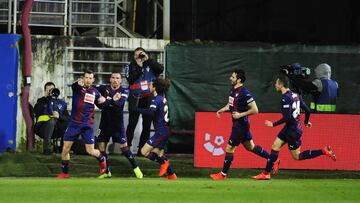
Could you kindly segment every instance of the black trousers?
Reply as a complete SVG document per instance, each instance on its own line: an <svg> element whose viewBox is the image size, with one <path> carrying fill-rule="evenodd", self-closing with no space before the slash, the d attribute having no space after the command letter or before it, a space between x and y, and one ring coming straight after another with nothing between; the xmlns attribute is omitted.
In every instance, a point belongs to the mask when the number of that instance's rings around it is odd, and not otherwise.
<svg viewBox="0 0 360 203"><path fill-rule="evenodd" d="M60 121L54 118L52 118L48 121L40 122L35 125L35 132L39 137L43 139L43 151L44 153L48 153L52 151L51 148L51 140L57 138L62 138L66 129L67 125L67 121Z"/></svg>
<svg viewBox="0 0 360 203"><path fill-rule="evenodd" d="M134 133L140 114L138 111L135 111L136 108L142 108L146 109L150 107L151 101L151 97L140 98L140 99L132 95L130 95L128 99L129 117L128 125L127 128L126 132L128 144L131 147L134 136ZM152 119L152 116L142 114L142 130L139 141L137 154L140 155L141 153L141 149L150 137L150 131Z"/></svg>

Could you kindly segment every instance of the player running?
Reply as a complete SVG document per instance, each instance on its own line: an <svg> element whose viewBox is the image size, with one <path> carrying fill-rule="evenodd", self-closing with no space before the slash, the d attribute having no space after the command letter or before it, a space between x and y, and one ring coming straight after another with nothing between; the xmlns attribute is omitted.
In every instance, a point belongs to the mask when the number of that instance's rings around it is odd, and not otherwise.
<svg viewBox="0 0 360 203"><path fill-rule="evenodd" d="M226 147L226 153L222 171L218 173L209 175L214 180L224 180L227 178L227 174L233 160L234 153L237 146L241 143L244 145L245 149L249 151L254 153L259 156L267 159L269 156L268 152L260 146L255 144L252 138L252 135L250 131L250 124L248 116L253 115L258 113L258 109L255 101L252 95L248 89L244 85L246 78L245 72L240 69L238 70L234 70L230 78L231 83L233 87L231 90L228 102L225 106L216 112L217 117L219 118L221 113L227 111L232 111L232 131L228 143Z"/></svg>
<svg viewBox="0 0 360 203"><path fill-rule="evenodd" d="M281 112L283 116L281 119L273 123L273 122L266 120L265 125L269 127L274 127L279 125L285 123L285 125L279 133L272 146L272 150L266 165L265 171L256 176L251 177L257 180L268 180L271 178L270 173L273 167L274 163L278 158L278 155L283 145L288 144L288 147L292 155L295 160L300 160L311 159L317 157L321 155L326 155L336 162L336 155L332 150L330 146L326 146L322 149L316 150L307 150L300 153L301 143L302 129L300 119L300 108L305 111L305 119L304 123L306 127L311 127L312 124L309 121L310 113L310 109L306 105L298 94L292 92L289 88L289 79L285 74L280 74L276 81L275 85L275 89L282 94L281 105Z"/></svg>
<svg viewBox="0 0 360 203"><path fill-rule="evenodd" d="M153 115L154 119L155 134L152 136L142 148L141 151L142 155L151 160L160 163L160 169L159 176L164 176L167 172L167 179L172 180L178 179L172 168L169 161L164 154L164 149L169 138L170 134L168 127L169 118L168 115L168 105L166 97L166 93L169 87L169 81L165 79L157 79L153 82L153 86L151 88L154 97L151 102L150 109L137 109L139 112L148 114L149 115Z"/></svg>

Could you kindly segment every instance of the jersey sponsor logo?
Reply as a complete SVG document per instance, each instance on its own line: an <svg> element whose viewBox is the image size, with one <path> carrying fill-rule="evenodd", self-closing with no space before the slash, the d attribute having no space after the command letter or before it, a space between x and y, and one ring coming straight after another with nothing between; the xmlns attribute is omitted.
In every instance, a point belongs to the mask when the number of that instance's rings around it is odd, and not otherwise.
<svg viewBox="0 0 360 203"><path fill-rule="evenodd" d="M287 105L283 105L283 108L289 108L289 104L285 104Z"/></svg>
<svg viewBox="0 0 360 203"><path fill-rule="evenodd" d="M145 79L144 81L140 81L141 90L148 90L149 89L148 84L148 83Z"/></svg>
<svg viewBox="0 0 360 203"><path fill-rule="evenodd" d="M149 106L151 107L149 108L153 108L156 109L157 107L157 106L153 104Z"/></svg>
<svg viewBox="0 0 360 203"><path fill-rule="evenodd" d="M92 104L96 103L95 102L95 93L91 94L90 93L86 93L84 98L84 102Z"/></svg>
<svg viewBox="0 0 360 203"><path fill-rule="evenodd" d="M231 106L233 106L234 98L235 97L229 96L228 100L228 104Z"/></svg>
<svg viewBox="0 0 360 203"><path fill-rule="evenodd" d="M225 144L224 143L224 139L223 136L219 135L215 136L214 140L211 140L211 136L210 133L205 133L205 144L203 145L205 149L209 152L214 156L220 156L224 154L225 153L221 145Z"/></svg>

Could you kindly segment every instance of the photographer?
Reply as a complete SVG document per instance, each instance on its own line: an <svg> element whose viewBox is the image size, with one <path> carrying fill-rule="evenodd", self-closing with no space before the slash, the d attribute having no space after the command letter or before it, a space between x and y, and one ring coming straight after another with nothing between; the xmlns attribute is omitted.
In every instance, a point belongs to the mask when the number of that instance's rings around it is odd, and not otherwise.
<svg viewBox="0 0 360 203"><path fill-rule="evenodd" d="M152 81L156 79L163 71L163 66L154 60L150 59L147 53L142 47L139 47L134 50L134 54L133 59L129 64L127 68L128 69L126 75L129 85L129 89L130 91L128 101L129 116L129 120L126 132L128 143L130 147L134 136L135 128L137 124L139 117L140 113L135 109L140 108L148 109L151 103L152 95L150 90L152 85ZM152 118L146 114L142 114L142 130L138 147L138 155L141 154L140 150L149 138Z"/></svg>
<svg viewBox="0 0 360 203"><path fill-rule="evenodd" d="M58 98L60 93L59 89L55 88L55 84L52 82L47 82L44 86L44 96L38 99L35 105L34 110L35 116L36 118L34 131L39 137L43 138L43 155L52 155L51 144L51 138L57 138L62 137L66 129L67 123L69 118L69 114L67 110L67 106L66 102Z"/></svg>
<svg viewBox="0 0 360 203"><path fill-rule="evenodd" d="M299 63L295 63L290 65L286 65L281 67L282 71L286 73L290 79L292 90L297 93L302 94L312 94L312 101L310 107L313 112L322 113L330 113L336 111L336 98L338 94L338 86L337 82L331 79L331 68L328 64L324 63L318 65L315 69L315 75L316 79L312 81L308 81L310 74L310 69L306 67L302 67Z"/></svg>

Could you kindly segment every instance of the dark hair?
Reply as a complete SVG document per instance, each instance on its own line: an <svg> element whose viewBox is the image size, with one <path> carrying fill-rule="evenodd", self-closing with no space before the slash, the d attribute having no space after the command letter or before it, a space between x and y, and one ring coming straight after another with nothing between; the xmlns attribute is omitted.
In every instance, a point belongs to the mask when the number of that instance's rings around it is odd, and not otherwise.
<svg viewBox="0 0 360 203"><path fill-rule="evenodd" d="M286 74L281 73L278 75L278 79L279 81L285 88L289 88L290 83L289 78Z"/></svg>
<svg viewBox="0 0 360 203"><path fill-rule="evenodd" d="M137 51L141 51L146 52L146 50L145 49L141 47L137 47L134 51L134 53Z"/></svg>
<svg viewBox="0 0 360 203"><path fill-rule="evenodd" d="M170 80L166 79L157 78L157 79L153 81L153 85L156 89L156 92L159 94L163 94L167 92L170 85Z"/></svg>
<svg viewBox="0 0 360 203"><path fill-rule="evenodd" d="M115 70L111 72L111 76L113 74L120 74L121 77L121 72L119 70Z"/></svg>
<svg viewBox="0 0 360 203"><path fill-rule="evenodd" d="M237 79L241 79L241 83L245 83L246 79L246 74L244 70L240 69L236 69L232 72L236 73L236 75Z"/></svg>
<svg viewBox="0 0 360 203"><path fill-rule="evenodd" d="M95 73L90 69L85 69L83 75L87 74L91 74L95 75Z"/></svg>
<svg viewBox="0 0 360 203"><path fill-rule="evenodd" d="M54 86L54 89L56 87L54 83L52 82L47 82L46 84L45 82L44 89L45 91L46 89L46 87L49 86Z"/></svg>

